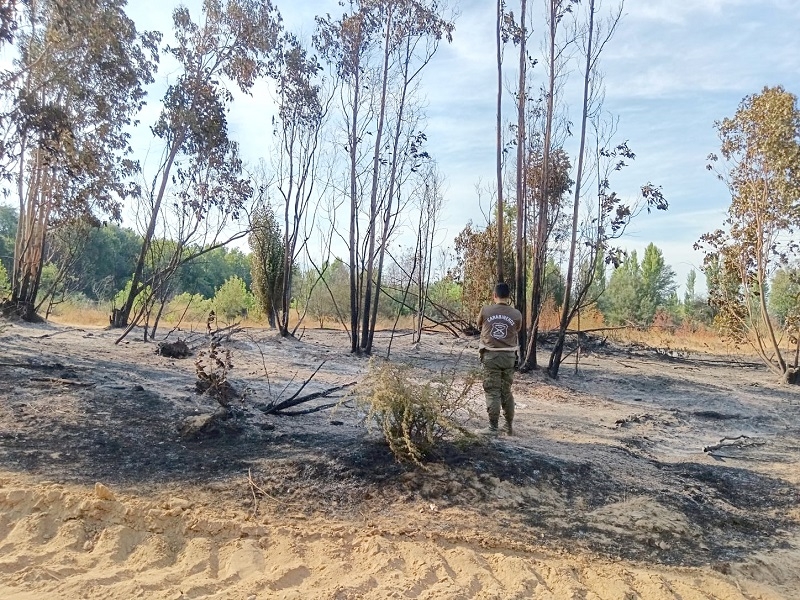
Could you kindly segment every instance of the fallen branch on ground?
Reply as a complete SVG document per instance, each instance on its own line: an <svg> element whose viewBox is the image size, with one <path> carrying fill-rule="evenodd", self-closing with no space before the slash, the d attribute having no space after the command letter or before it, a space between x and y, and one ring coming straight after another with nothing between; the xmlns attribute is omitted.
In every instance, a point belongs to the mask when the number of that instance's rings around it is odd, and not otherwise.
<svg viewBox="0 0 800 600"><path fill-rule="evenodd" d="M290 382L277 398L271 402L256 405L254 406L266 414L281 414L289 416L308 414L333 407L336 403L313 408L301 411L297 411L285 412L290 408L306 402L320 398L330 398L332 394L350 387L354 386L357 382L352 382L336 386L317 392L306 394L301 396L300 394L311 381L324 365L324 360L314 371L299 387L290 397L282 401L280 399Z"/></svg>
<svg viewBox="0 0 800 600"><path fill-rule="evenodd" d="M183 341L187 344L191 352L196 351L210 342L219 344L223 342L227 342L231 341L232 336L246 330L237 322L223 328L215 330L210 333L193 332L186 336Z"/></svg>
<svg viewBox="0 0 800 600"><path fill-rule="evenodd" d="M340 402L334 402L306 409L294 411L282 411L280 414L284 416L300 416L310 414L338 406Z"/></svg>
<svg viewBox="0 0 800 600"><path fill-rule="evenodd" d="M245 330L240 325L239 321L234 323L211 333L211 340L216 343L227 342L231 340L232 336Z"/></svg>
<svg viewBox="0 0 800 600"><path fill-rule="evenodd" d="M85 330L83 329L77 329L73 330L66 330L40 335L42 336L36 336L36 339L41 339L50 338L60 334L69 333L73 331L85 332Z"/></svg>
<svg viewBox="0 0 800 600"><path fill-rule="evenodd" d="M567 329L565 333L573 335L577 334L579 335L600 332L621 330L630 329L630 326L616 326L612 327L604 327L592 328L577 330L571 329ZM556 332L559 330L552 330L546 333Z"/></svg>
<svg viewBox="0 0 800 600"><path fill-rule="evenodd" d="M41 364L19 363L12 363L0 362L0 367L20 368L34 370L51 370L64 369L65 365L59 363L49 364ZM69 367L72 368L81 368L79 367Z"/></svg>
<svg viewBox="0 0 800 600"><path fill-rule="evenodd" d="M742 435L735 437L724 437L716 444L703 447L703 452L714 452L712 451L728 447L737 447L742 448L746 447L763 445L767 443L762 440L754 440L746 435Z"/></svg>
<svg viewBox="0 0 800 600"><path fill-rule="evenodd" d="M55 383L71 385L79 387L92 387L97 384L93 382L81 382L79 381L61 378L47 377L31 377L30 379L31 381L40 382Z"/></svg>
<svg viewBox="0 0 800 600"><path fill-rule="evenodd" d="M288 416L307 414L335 406L339 403L334 403L302 411L286 412L286 409L320 398L330 398L332 394L354 386L357 382L354 381L320 391L300 396L295 395L291 398L275 404L259 405L256 407L266 414L282 414Z"/></svg>
<svg viewBox="0 0 800 600"><path fill-rule="evenodd" d="M436 326L440 326L444 328L456 338L460 337L459 331L450 325L453 323L459 323L459 328L463 330L468 324L464 321L460 319L446 320L437 320L427 315L423 315L423 318L431 322ZM390 294L381 286L380 292L401 306L413 311L417 311L417 308L410 305L400 298L396 298ZM438 310L445 310L429 299L428 302Z"/></svg>

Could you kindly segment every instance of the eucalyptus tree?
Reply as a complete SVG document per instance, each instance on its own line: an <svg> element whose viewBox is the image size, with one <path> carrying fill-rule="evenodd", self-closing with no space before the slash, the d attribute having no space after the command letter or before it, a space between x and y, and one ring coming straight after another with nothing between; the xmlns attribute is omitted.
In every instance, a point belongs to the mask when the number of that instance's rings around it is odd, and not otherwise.
<svg viewBox="0 0 800 600"><path fill-rule="evenodd" d="M367 90L373 87L372 72L368 68L377 38L378 22L368 3L363 6L359 3L338 19L334 19L329 15L316 18L317 28L314 37L314 45L321 55L332 67L340 83L340 104L347 135L345 147L348 156L347 193L349 200L349 222L347 242L349 254L349 288L351 353L359 352L359 332L362 303L362 285L361 266L364 256L359 251L360 234L359 225L359 213L361 209L363 188L360 179L360 165L365 153L361 141L369 134L371 109Z"/></svg>
<svg viewBox="0 0 800 600"><path fill-rule="evenodd" d="M517 181L517 205L516 282L518 302L527 309L527 278L526 232L531 231L530 323L524 341L522 370L537 367L536 347L540 316L547 296L548 266L560 261L559 252L565 255L564 297L558 306L560 314L557 341L549 361L548 372L555 378L562 359L565 336L570 323L581 308L596 300L598 288L594 280L605 260L618 260L611 241L621 236L630 220L643 210L666 209L667 205L659 188L649 183L642 187L639 197L625 202L610 189L610 175L635 157L625 143L613 142L617 121L606 122L602 113L603 83L598 67L601 54L616 30L622 13L622 5L615 6L606 19L599 19L600 0L586 2L585 20L580 17L578 0L545 0L544 78L540 100L527 106L525 120L520 111L527 92L524 84L525 62L520 55L520 81L517 93L518 107L518 175L524 172L524 179ZM579 149L573 157L566 152L565 137L570 136L572 124L564 101L565 83L571 73L574 55L579 59L582 85ZM521 18L515 39L523 47L527 33ZM594 176L597 183L595 191L588 185ZM572 201L567 203L568 192Z"/></svg>
<svg viewBox="0 0 800 600"><path fill-rule="evenodd" d="M432 278L434 251L436 247L436 237L444 201L443 192L443 179L435 164L426 165L422 175L423 183L422 193L418 195L418 220L416 224L417 231L414 263L416 268L410 279L416 278L417 301L412 342L420 342L429 300L428 294Z"/></svg>
<svg viewBox="0 0 800 600"><path fill-rule="evenodd" d="M343 117L348 129L346 146L349 160L350 223L348 240L350 260L351 351L371 353L385 249L396 222L404 177L417 168L428 155L421 149L426 136L411 126L419 117L419 111L409 111L415 98L420 74L433 57L442 39L451 40L454 25L441 17L438 3L432 0L364 0L353 3L353 10L338 20L319 18L315 43L322 56L331 63L342 82ZM359 211L366 213L366 223L359 222ZM372 142L367 149L365 138L372 135Z"/></svg>
<svg viewBox="0 0 800 600"><path fill-rule="evenodd" d="M595 185L583 187L591 189L583 199L584 207L577 232L573 230L569 236L575 236L575 246L570 239L568 266L572 262L573 274L565 284L565 300L561 306L558 335L548 363L548 374L556 378L563 358L564 341L569 324L580 311L597 303L602 297L607 307L609 300L605 296L604 274L607 265L613 266L616 272L612 276L616 286L620 281L627 281L622 274L615 275L621 265L631 265L625 250L615 244L622 238L631 222L642 213L667 210L669 205L660 188L649 182L640 187L639 194L631 198L624 197L612 190L612 177L634 159L635 155L626 142L613 144L617 132L615 119L610 119L602 113L592 115L592 149L584 158L591 163ZM641 298L637 296L635 309L638 315ZM664 266L662 256L659 265ZM651 256L653 264L658 262Z"/></svg>
<svg viewBox="0 0 800 600"><path fill-rule="evenodd" d="M800 228L800 211L797 206L800 195L800 114L797 97L780 86L763 88L762 92L744 97L734 116L715 123L721 140L720 157L712 153L709 166L727 186L731 197L725 228L703 235L696 246L705 252L704 271L714 271L717 284L709 286L709 301L718 311L714 322L724 335L735 342L750 344L771 371L789 381L797 381L799 347L791 354L780 347L779 334L770 318L767 301L767 285L778 269L785 268L795 259L800 249L797 233Z"/></svg>
<svg viewBox="0 0 800 600"><path fill-rule="evenodd" d="M294 266L308 244L308 229L306 221L312 200L321 196L319 171L324 151L322 138L334 96L332 84L320 76L322 68L316 57L309 54L294 35L288 34L283 39L276 72L278 105L278 114L273 120L274 134L278 142L275 158L276 189L281 198L283 207L283 237L280 274L273 282L280 287L274 304L276 324L282 337L290 335L289 324Z"/></svg>
<svg viewBox="0 0 800 600"><path fill-rule="evenodd" d="M527 139L526 128L527 82L528 61L527 48L528 31L526 27L527 8L527 0L520 0L520 21L518 33L519 54L517 98L516 164L516 225L515 248L515 305L522 315L522 323L519 334L519 346L525 349L527 345L527 251L526 236L527 208L528 204L526 199L527 193L525 172Z"/></svg>
<svg viewBox="0 0 800 600"><path fill-rule="evenodd" d="M531 318L522 369L526 370L537 367L536 348L540 314L543 296L543 280L551 225L550 194L548 187L550 180L550 171L553 167L552 159L556 110L556 95L566 56L566 52L572 41L569 33L564 30L564 20L571 13L578 0L546 0L545 17L546 24L545 59L546 80L544 94L546 107L544 111L544 129L541 152L541 175L538 179L540 186L537 196L535 211L536 224L532 245L533 249L531 287Z"/></svg>
<svg viewBox="0 0 800 600"><path fill-rule="evenodd" d="M170 184L177 180L176 211L186 216L186 224L191 228L205 219L212 208L220 209L220 220L235 220L239 215L243 202L253 194L249 182L241 176L241 163L236 145L229 139L226 113L233 97L226 84L231 83L247 94L259 78L272 72L280 30L280 17L270 0L204 0L199 21L194 22L188 8L180 5L173 13L175 45L166 47L165 51L177 64L176 77L163 96L161 114L152 128L153 133L163 144L163 151L157 175L141 206L146 224L141 251L133 273L130 292L122 307L112 313L111 324L120 327L128 325L134 302L139 293L168 272L162 271L147 275L145 269L159 222L163 217L162 204L171 191Z"/></svg>
<svg viewBox="0 0 800 600"><path fill-rule="evenodd" d="M163 237L153 238L149 244L145 265L147 269L146 281L149 294L143 299L141 316L145 319L145 338L154 336L162 313L180 281L178 275L185 265L246 235L250 225L229 230L229 226L240 220L248 212L247 201L253 194L251 180L243 174L242 162L238 154L238 145L228 139L204 155L194 157L185 165L176 165L170 203L161 210L160 227ZM148 334L147 327L152 318L152 326Z"/></svg>
<svg viewBox="0 0 800 600"><path fill-rule="evenodd" d="M378 214L370 213L370 251L367 256L367 281L365 297L361 349L371 353L376 323L385 255L396 220L403 210L403 183L413 173L417 172L430 157L423 147L428 137L418 129L422 109L415 103L418 80L423 70L432 59L442 39L452 41L453 24L442 18L438 13L439 8L436 2L425 3L407 0L398 2L393 28L385 30L387 37L395 39L392 55L387 54L391 47L389 43L384 44L384 83L388 82L389 58L396 64L396 83L391 93L395 100L393 121L387 129L387 148L380 147L376 138L372 177L372 195L377 197L379 176L387 174L381 167L388 166L388 179L380 208L382 220L375 272L374 298L370 298L372 278L370 274L375 259L372 250L378 228L373 224ZM384 86L381 101L382 111L389 99L389 93Z"/></svg>
<svg viewBox="0 0 800 600"><path fill-rule="evenodd" d="M75 0L68 11L56 0L20 3L13 67L0 74L0 88L3 94L2 125L2 176L11 181L19 205L19 222L15 242L11 298L5 305L5 311L15 311L25 319L34 319L47 235L54 226L79 219L98 224L98 213L119 220L121 202L138 193L138 186L131 181L139 165L129 157L129 128L145 99L144 85L151 82L157 56L158 33L139 33L124 11L125 0Z"/></svg>
<svg viewBox="0 0 800 600"><path fill-rule="evenodd" d="M496 165L497 195L496 226L498 230L497 240L495 281L500 282L505 281L504 274L503 261L504 251L503 247L504 237L503 233L504 217L503 176L503 148L502 133L503 127L502 116L503 80L502 58L503 54L503 29L505 13L503 0L496 0L496 28L495 33L496 55L497 84L496 101Z"/></svg>
<svg viewBox="0 0 800 600"><path fill-rule="evenodd" d="M583 61L583 94L582 92L580 139L577 160L570 232L570 241L565 288L565 300L561 308L558 336L549 360L548 373L553 377L557 376L561 362L567 329L572 319L580 308L592 285L592 275L597 271L593 268L585 269L580 285L573 288L576 264L579 259L578 235L579 231L579 214L582 198L587 137L591 117L598 114L602 107L603 97L603 80L598 68L599 59L606 45L613 36L622 17L623 1L617 6L603 22L596 19L601 2L594 0L589 0L586 9L586 22L580 56ZM600 240L604 235L601 228L597 235L586 241L591 255L583 259L586 266L597 264L597 255L601 253L604 240ZM595 227L587 227L592 230L604 227L604 221L598 218L594 223Z"/></svg>
<svg viewBox="0 0 800 600"><path fill-rule="evenodd" d="M507 12L504 0L497 0L496 9L496 26L495 35L497 82L496 105L496 171L497 193L496 222L498 229L497 265L495 277L495 281L505 281L507 272L504 268L504 218L505 212L504 181L504 156L507 150L504 146L502 133L503 129L502 111L503 97L503 57L505 44L510 40L519 46L519 57L518 86L516 96L517 119L515 141L517 149L516 156L517 171L516 176L517 215L516 219L515 272L516 305L523 314L523 326L520 333L521 339L525 337L526 320L525 297L526 280L524 263L525 255L524 225L526 218L526 203L518 201L525 196L525 168L520 166L525 164L526 138L525 120L527 100L527 74L528 66L527 43L529 33L526 27L528 8L527 0L520 0L520 23L516 23L513 11Z"/></svg>

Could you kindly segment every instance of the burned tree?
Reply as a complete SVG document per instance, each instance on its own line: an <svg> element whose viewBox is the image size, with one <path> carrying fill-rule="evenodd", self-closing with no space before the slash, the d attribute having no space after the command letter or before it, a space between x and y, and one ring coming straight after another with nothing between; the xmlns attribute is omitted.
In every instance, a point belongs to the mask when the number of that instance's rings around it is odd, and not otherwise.
<svg viewBox="0 0 800 600"><path fill-rule="evenodd" d="M228 137L226 107L233 98L221 79L226 78L245 92L251 89L257 79L268 73L279 35L279 18L276 10L269 1L243 4L234 0L205 1L200 22L194 23L187 8L179 7L172 14L177 45L166 50L180 65L180 74L164 95L162 113L152 129L156 137L164 142L164 150L158 176L141 206L145 223L144 241L132 277L130 292L123 306L112 314L112 326L123 327L128 325L135 299L149 283L166 273L147 274L145 270L159 221L163 216L162 206L176 174L181 184L178 194L183 205L178 208L199 222L216 203L226 217L237 217L243 199L250 196L249 183L240 177L241 166L236 145ZM233 186L230 193L219 197L209 192L228 189L229 184Z"/></svg>

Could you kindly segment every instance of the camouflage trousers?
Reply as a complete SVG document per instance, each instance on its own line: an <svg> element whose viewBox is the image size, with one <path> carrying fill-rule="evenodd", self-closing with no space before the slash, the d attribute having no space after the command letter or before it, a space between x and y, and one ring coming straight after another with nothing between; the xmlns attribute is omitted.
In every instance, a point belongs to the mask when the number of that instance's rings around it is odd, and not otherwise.
<svg viewBox="0 0 800 600"><path fill-rule="evenodd" d="M511 389L513 379L516 356L514 352L502 351L484 351L481 358L483 365L483 386L485 394L487 410L491 427L497 427L501 408L508 425L513 421L514 413L514 401Z"/></svg>

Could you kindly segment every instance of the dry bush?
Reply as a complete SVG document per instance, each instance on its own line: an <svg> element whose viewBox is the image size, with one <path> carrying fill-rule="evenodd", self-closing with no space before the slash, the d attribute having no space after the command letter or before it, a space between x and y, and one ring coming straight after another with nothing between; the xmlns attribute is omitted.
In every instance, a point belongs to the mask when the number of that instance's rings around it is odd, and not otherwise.
<svg viewBox="0 0 800 600"><path fill-rule="evenodd" d="M233 367L230 349L221 347L218 342L211 342L209 349L200 352L195 364L197 378L196 389L198 393L205 393L212 397L224 408L229 408L231 400L237 398L238 394L228 380L228 373Z"/></svg>
<svg viewBox="0 0 800 600"><path fill-rule="evenodd" d="M557 330L560 323L560 309L555 304L553 300L549 299L541 309L539 317L539 330L542 331Z"/></svg>
<svg viewBox="0 0 800 600"><path fill-rule="evenodd" d="M601 328L605 326L604 318L602 314L595 305L588 307L581 310L579 315L580 319L580 324L576 316L571 325L571 329L579 329L578 325L580 325L580 329L584 330L597 328Z"/></svg>
<svg viewBox="0 0 800 600"><path fill-rule="evenodd" d="M356 387L353 392L358 404L368 412L367 419L373 421L381 430L394 456L400 461L411 461L420 466L435 447L449 434L467 435L466 429L458 423L458 418L470 412L471 391L478 378L477 373L469 373L461 379L454 372L429 379L426 375L421 379L415 378L410 367L389 362L379 363L372 361L368 375Z"/></svg>

